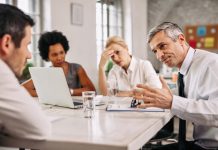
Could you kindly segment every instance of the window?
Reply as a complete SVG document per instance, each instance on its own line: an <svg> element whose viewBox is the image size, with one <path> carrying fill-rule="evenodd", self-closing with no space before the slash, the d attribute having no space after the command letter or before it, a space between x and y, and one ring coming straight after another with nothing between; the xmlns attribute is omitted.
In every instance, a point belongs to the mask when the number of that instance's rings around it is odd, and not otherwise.
<svg viewBox="0 0 218 150"><path fill-rule="evenodd" d="M0 0L0 3L7 4L12 4L12 0Z"/></svg>
<svg viewBox="0 0 218 150"><path fill-rule="evenodd" d="M37 49L38 41L39 37L41 33L41 23L42 25L41 18L42 18L41 16L42 14L41 13L42 11L40 10L41 6L41 0L0 0L0 3L15 5L16 6L22 10L27 14L31 16L35 22L35 26L33 28L32 41L29 47L30 52L31 50L32 55L32 59L27 61L32 62L34 66L42 66L43 64L43 62L39 54L38 47Z"/></svg>
<svg viewBox="0 0 218 150"><path fill-rule="evenodd" d="M108 37L115 35L123 37L123 15L122 0L97 0L96 5L96 34L97 52L97 64L99 64L100 59L102 51L104 48L105 43Z"/></svg>
<svg viewBox="0 0 218 150"><path fill-rule="evenodd" d="M41 32L41 13L40 7L41 3L41 0L17 0L16 3L17 7L21 9L26 13L32 17L35 22L35 26L33 28L32 41L30 46L29 49L31 51L32 55L32 59L30 60L28 60L34 64L34 66L42 66L42 60L39 54L38 47L38 40L40 36Z"/></svg>

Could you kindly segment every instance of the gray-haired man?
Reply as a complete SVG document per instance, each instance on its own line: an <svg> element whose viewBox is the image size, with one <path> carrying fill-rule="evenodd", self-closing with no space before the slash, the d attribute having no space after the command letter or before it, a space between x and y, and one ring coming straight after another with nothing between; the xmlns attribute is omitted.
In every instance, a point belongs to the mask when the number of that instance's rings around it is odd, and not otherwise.
<svg viewBox="0 0 218 150"><path fill-rule="evenodd" d="M149 33L148 38L148 42L151 49L156 55L157 59L164 63L170 67L178 67L180 72L184 77L183 79L185 88L184 89L185 94L185 98L178 96L172 95L165 81L161 78L162 83L164 88L158 89L151 88L147 86L142 85L138 85L138 87L144 89L141 91L135 91L136 98L144 100L144 104L138 107L158 107L167 109L171 109L172 113L180 118L193 122L194 126L194 134L193 132L194 141L186 143L186 148L199 150L200 149L217 149L218 147L218 86L218 55L213 53L197 49L194 49L187 44L186 40L182 31L178 25L170 22L165 22L152 29ZM170 149L168 146L162 149ZM171 149L177 149L176 145L173 146L176 146Z"/></svg>

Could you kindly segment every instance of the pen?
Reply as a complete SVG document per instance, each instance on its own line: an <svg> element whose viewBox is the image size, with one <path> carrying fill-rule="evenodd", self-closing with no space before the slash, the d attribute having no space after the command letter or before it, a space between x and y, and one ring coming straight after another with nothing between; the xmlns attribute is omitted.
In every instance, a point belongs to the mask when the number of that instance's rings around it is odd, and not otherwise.
<svg viewBox="0 0 218 150"><path fill-rule="evenodd" d="M134 108L141 104L141 102L140 101L135 99L134 97L131 102L131 103L130 107L133 108Z"/></svg>

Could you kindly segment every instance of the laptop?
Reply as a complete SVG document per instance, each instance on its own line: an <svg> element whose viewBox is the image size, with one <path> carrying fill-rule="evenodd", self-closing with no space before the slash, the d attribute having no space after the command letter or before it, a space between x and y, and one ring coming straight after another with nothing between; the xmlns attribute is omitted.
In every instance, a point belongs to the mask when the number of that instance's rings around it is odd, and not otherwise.
<svg viewBox="0 0 218 150"><path fill-rule="evenodd" d="M82 102L78 102L78 100L73 100L71 96L69 88L62 68L58 67L48 67L50 68L42 67L29 67L30 74L38 96L39 100L40 103L53 105L71 108L81 108L82 106Z"/></svg>

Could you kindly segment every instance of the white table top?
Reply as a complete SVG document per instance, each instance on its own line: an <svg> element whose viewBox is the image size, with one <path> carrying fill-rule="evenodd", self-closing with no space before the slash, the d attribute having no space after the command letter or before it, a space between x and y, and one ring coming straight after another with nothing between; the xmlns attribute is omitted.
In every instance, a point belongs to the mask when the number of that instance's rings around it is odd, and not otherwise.
<svg viewBox="0 0 218 150"><path fill-rule="evenodd" d="M85 118L84 119L82 109L70 109L58 107L53 107L43 106L45 113L52 118L52 135L45 141L39 141L27 140L4 137L0 137L0 145L4 146L15 147L21 147L44 150L45 149L59 150L63 149L65 150L76 149L105 150L109 149L122 150L131 150L140 148L147 142L172 118L172 114L167 110L164 112L109 112L105 111L106 105L96 107L95 117L91 119ZM119 100L119 102L123 103L123 100Z"/></svg>

